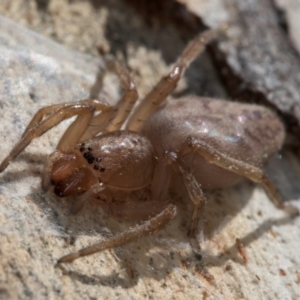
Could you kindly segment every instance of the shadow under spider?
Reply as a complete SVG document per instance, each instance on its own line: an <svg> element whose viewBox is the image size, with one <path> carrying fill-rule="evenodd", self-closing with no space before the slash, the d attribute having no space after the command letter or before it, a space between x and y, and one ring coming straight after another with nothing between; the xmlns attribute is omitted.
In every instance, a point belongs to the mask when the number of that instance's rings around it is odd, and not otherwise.
<svg viewBox="0 0 300 300"><path fill-rule="evenodd" d="M23 152L25 153L20 153L14 160L13 162L24 161L28 163L28 172L25 171L27 170L22 169L18 171L12 171L9 169L5 171L6 172L1 174L0 179L3 182L16 182L29 177L30 176L37 177L41 177L41 170L43 169L39 169L37 168L38 164L43 166L47 158L46 154L31 153Z"/></svg>
<svg viewBox="0 0 300 300"><path fill-rule="evenodd" d="M297 216L287 216L277 219L269 219L265 221L261 224L254 230L243 237L237 237L241 241L247 252L247 246L256 241L260 239L263 235L271 230L273 226L278 227L286 225L291 223ZM238 251L236 243L234 243L231 247L227 248L221 256L204 256L209 262L206 266L219 266L217 267L225 266L226 262L230 259L235 262L242 264L240 265L245 265ZM248 260L251 262L251 255ZM275 243L275 238L274 241Z"/></svg>
<svg viewBox="0 0 300 300"><path fill-rule="evenodd" d="M171 259L168 252L172 250L176 257L181 250L176 248L177 243L189 243L186 236L189 217L191 213L191 203L188 199L184 201L177 201L178 209L177 221L178 234L169 228L152 237L146 237L139 241L111 250L117 258L124 275L113 270L109 275L96 275L89 276L63 267L64 274L83 283L92 285L119 286L126 288L136 285L139 278L150 277L158 281L162 279L175 268L182 268L179 258ZM69 199L61 199L57 197L50 191L46 194L39 188L32 188L31 199L42 211L47 211L46 216L55 227L61 232L62 236L69 236L75 240L81 235L92 236L99 234L99 239L107 234L106 228L115 228L111 231L116 233L132 226L138 222L123 222L108 215L99 207L92 203L87 204L76 216L70 213L71 204ZM206 223L204 228L206 238L212 236L219 226L224 223L229 215L233 218L244 208L252 194L255 185L251 183L244 183L223 191L215 191L208 194L209 201L206 210ZM224 266L229 259L242 264L242 262L235 243L229 248L225 250L223 256L215 256L205 255L200 263L192 254L188 261L193 265L198 264L204 271L211 266ZM256 229L245 237L238 237L246 248L251 243L259 238L273 226L282 226L292 221L288 216L277 220L267 220ZM15 180L16 176L27 177L28 173L18 171L3 175ZM45 156L37 155L34 160L30 154L30 160L39 163L44 160ZM170 248L170 244L163 241L169 238L176 240L174 248ZM62 247L62 254L70 252L67 247ZM159 250L155 253L148 250L153 246ZM28 154L19 156L21 160L28 158ZM151 267L150 258L155 266ZM146 242L147 247L140 246ZM128 261L133 263L128 267Z"/></svg>
<svg viewBox="0 0 300 300"><path fill-rule="evenodd" d="M96 275L88 276L76 271L65 269L64 274L83 283L93 285L99 284L112 287L119 286L126 288L136 285L139 278L149 277L159 281L173 270L182 268L179 258L173 260L168 257L168 251L180 252L180 248L169 248L170 244L157 241L157 236L146 237L139 241L111 250L118 259L118 263L123 270L122 274L114 271L107 275ZM72 205L71 199L62 199L55 196L50 189L46 194L39 188L32 188L31 199L42 211L47 211L46 216L62 235L76 239L81 236L95 236L99 233L99 238L108 237L115 233L119 232L137 224L139 222L123 222L108 215L99 207L92 203L87 204L77 215L73 215L69 212ZM226 220L230 215L233 219L245 206L251 197L255 185L251 183L242 183L234 188L225 190L221 192L217 190L208 194L209 201L206 209L204 230L206 239L212 237L214 233ZM225 266L228 259L244 265L235 243L219 256L205 255L200 262L192 253L188 259L191 265L198 264L203 271L212 266ZM183 243L189 244L186 234L192 203L187 199L182 201L177 201L178 211L177 221L179 228L178 237L167 228L158 234L164 238L171 236L178 244ZM19 156L18 160L26 160L32 165L30 173L22 171L10 171L0 177L5 181L15 181L30 176L39 176L41 171L35 172L36 166L45 161L46 155L25 153ZM272 226L281 226L291 222L291 218L287 216L276 220L270 219L265 221L245 237L237 236L245 247L249 245L270 230ZM62 254L70 252L67 247L62 247ZM159 251L150 253L150 247L156 247ZM155 267L156 262L161 262L164 258L165 262L159 264ZM154 267L149 263L150 258L154 263ZM146 242L147 247L139 247Z"/></svg>
<svg viewBox="0 0 300 300"><path fill-rule="evenodd" d="M134 276L130 276L127 270L121 277L119 273L113 271L107 275L102 275L94 274L89 276L73 270L67 269L61 265L57 268L61 269L64 275L88 285L98 285L109 286L113 288L119 286L123 288L129 288L135 286L140 278L150 277L158 281L164 279L174 268L181 268L180 264L172 266L169 264L162 270L157 270L150 273L141 271L137 273L135 272ZM233 244L232 246L225 250L223 256L212 256L208 255L203 258L203 261L199 262L194 258L189 259L189 263L194 266L199 266L198 270L203 271L203 273L208 272L207 268L214 266L225 267L228 260L231 260L242 265L245 265L242 260L237 250L236 244ZM266 233L274 226L283 226L291 222L290 217L284 217L279 219L271 219L264 222L255 230L244 237L240 239L244 246L246 247ZM126 262L120 261L125 270L126 266ZM189 272L188 268L187 272Z"/></svg>

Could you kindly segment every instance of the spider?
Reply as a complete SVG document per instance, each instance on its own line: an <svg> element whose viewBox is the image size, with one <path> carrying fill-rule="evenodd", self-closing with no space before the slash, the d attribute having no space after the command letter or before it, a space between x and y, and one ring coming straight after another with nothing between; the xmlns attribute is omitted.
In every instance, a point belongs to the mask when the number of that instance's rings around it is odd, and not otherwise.
<svg viewBox="0 0 300 300"><path fill-rule="evenodd" d="M188 44L168 75L162 78L143 100L136 106L138 95L136 88L125 68L117 62L114 67L124 91L123 96L113 108L100 100L86 99L71 103L58 104L41 108L34 116L19 141L0 165L0 172L3 172L12 160L29 145L31 141L66 119L77 116L62 136L55 151L48 157L42 176L42 186L45 191L53 184L55 194L60 197L78 196L72 211L78 211L89 199L98 198L100 203L116 216L132 216L139 214L148 220L144 223L104 241L63 257L57 263L70 262L77 258L107 249L117 247L136 240L143 236L153 234L165 227L176 215L176 205L165 201L170 181L174 172L180 175L194 206L188 233L193 249L199 254L201 249L197 241L206 201L203 190L230 187L245 178L262 184L276 207L283 209L284 205L277 191L261 168L267 159L281 148L284 138L284 126L276 115L268 109L256 105L232 103L222 100L193 96L166 101L167 97L174 89L188 66L203 50L208 43L219 36L226 26L215 29L208 30L198 36ZM116 201L115 194L120 191L128 193L142 190L150 186L151 199L146 201Z"/></svg>

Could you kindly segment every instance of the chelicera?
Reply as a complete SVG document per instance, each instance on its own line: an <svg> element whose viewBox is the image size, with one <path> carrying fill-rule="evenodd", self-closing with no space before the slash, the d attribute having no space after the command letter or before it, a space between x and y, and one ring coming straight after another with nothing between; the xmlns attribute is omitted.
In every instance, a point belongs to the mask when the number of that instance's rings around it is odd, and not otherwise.
<svg viewBox="0 0 300 300"><path fill-rule="evenodd" d="M196 239L199 231L206 200L203 190L230 187L245 178L262 184L275 206L282 209L284 205L277 191L264 172L262 168L267 159L281 148L284 140L284 127L278 117L268 109L255 105L232 103L222 100L194 96L166 101L167 96L172 92L188 66L203 50L206 44L217 37L224 28L207 31L196 37L184 50L168 75L162 78L144 99L135 107L138 95L134 84L124 67L115 63L115 69L125 93L116 106L112 107L99 100L82 100L72 103L58 104L42 108L36 113L20 140L1 164L0 172L4 171L8 165L31 141L66 119L77 116L61 138L54 153L49 156L43 173L42 186L46 191L53 184L55 194L60 197L78 195L73 211L78 211L86 201L95 198L113 214L117 216L133 216L140 214L148 221L100 243L61 258L59 262L70 262L79 257L122 245L158 231L174 218L176 211L176 205L166 202L168 187L174 173L179 174L194 205L188 235L196 252L201 251ZM150 201L118 201L114 195L118 192L128 193L151 187Z"/></svg>

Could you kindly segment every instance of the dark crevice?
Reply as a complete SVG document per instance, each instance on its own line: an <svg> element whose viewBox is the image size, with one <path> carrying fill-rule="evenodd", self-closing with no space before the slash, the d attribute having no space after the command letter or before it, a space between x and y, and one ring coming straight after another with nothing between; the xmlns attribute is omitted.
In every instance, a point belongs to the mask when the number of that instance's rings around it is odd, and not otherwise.
<svg viewBox="0 0 300 300"><path fill-rule="evenodd" d="M51 0L36 0L37 7L39 11L43 12L47 11L50 1Z"/></svg>
<svg viewBox="0 0 300 300"><path fill-rule="evenodd" d="M146 0L123 0L128 4L134 8L143 18L148 26L153 27L157 26L162 27L167 24L172 24L182 33L194 35L201 30L205 28L199 18L195 15L189 12L184 5L177 2L173 0L163 0L165 1L154 0L150 1Z"/></svg>

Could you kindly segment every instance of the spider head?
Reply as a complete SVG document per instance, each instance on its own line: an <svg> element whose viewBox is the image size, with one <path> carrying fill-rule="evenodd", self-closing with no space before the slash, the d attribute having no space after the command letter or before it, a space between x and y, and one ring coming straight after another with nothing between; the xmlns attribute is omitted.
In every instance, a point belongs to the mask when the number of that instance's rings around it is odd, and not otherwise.
<svg viewBox="0 0 300 300"><path fill-rule="evenodd" d="M75 153L61 154L59 158L55 160L52 166L51 175L51 182L54 186L54 192L57 196L62 197L66 197L70 195L77 194L86 191L94 185L98 183L98 179L94 176L93 172L89 169L79 156Z"/></svg>

